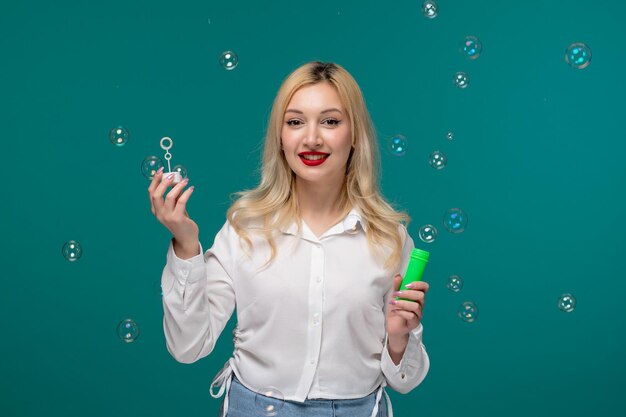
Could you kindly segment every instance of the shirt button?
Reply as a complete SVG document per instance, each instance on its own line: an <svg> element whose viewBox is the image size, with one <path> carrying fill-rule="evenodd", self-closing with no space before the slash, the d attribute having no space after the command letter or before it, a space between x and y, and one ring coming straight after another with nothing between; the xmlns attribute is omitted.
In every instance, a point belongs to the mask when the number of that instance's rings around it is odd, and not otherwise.
<svg viewBox="0 0 626 417"><path fill-rule="evenodd" d="M318 283L322 281L322 277L318 275L317 277L317 281Z"/></svg>
<svg viewBox="0 0 626 417"><path fill-rule="evenodd" d="M311 365L314 365L315 364L315 360L313 359L311 359L310 362Z"/></svg>
<svg viewBox="0 0 626 417"><path fill-rule="evenodd" d="M317 313L316 312L313 316L313 323L316 325L320 324L319 323L319 314Z"/></svg>
<svg viewBox="0 0 626 417"><path fill-rule="evenodd" d="M185 277L187 277L189 272L190 271L185 270L181 270L181 274Z"/></svg>

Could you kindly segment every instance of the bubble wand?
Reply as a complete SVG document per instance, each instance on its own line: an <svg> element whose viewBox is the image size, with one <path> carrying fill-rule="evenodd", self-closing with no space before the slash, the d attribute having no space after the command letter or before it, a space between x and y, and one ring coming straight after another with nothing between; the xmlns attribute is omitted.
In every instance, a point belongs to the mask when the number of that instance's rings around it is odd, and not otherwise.
<svg viewBox="0 0 626 417"><path fill-rule="evenodd" d="M182 181L182 176L179 171L171 172L171 168L170 161L172 154L168 151L173 145L173 140L168 137L163 137L160 142L160 147L166 151L165 158L167 161L168 168L168 172L164 173L162 177L162 180L166 178L169 174L174 174L172 184L177 184ZM169 141L169 145L164 144Z"/></svg>

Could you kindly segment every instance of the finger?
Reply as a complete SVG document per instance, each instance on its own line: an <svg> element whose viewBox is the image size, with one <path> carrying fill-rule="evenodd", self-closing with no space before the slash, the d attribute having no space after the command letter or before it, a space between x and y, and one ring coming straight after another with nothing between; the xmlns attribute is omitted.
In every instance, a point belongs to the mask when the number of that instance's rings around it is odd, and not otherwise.
<svg viewBox="0 0 626 417"><path fill-rule="evenodd" d="M397 297L403 298L405 299L412 300L421 304L423 304L425 300L425 294L423 291L409 290L401 290L403 291L398 291L395 293Z"/></svg>
<svg viewBox="0 0 626 417"><path fill-rule="evenodd" d="M178 201L174 210L175 214L182 212L188 217L190 217L189 216L186 209L186 204L189 199L195 188L193 186L185 190L178 200Z"/></svg>
<svg viewBox="0 0 626 417"><path fill-rule="evenodd" d="M422 291L427 292L429 288L429 284L427 282L423 281L414 281L410 283L411 287L408 289ZM405 291L406 288L401 289Z"/></svg>
<svg viewBox="0 0 626 417"><path fill-rule="evenodd" d="M168 193L165 199L165 207L168 212L173 212L176 210L177 202L183 189L188 183L188 179L186 178L182 180L182 181L175 185L173 187Z"/></svg>
<svg viewBox="0 0 626 417"><path fill-rule="evenodd" d="M392 310L403 310L416 313L422 310L423 306L418 302L399 300L397 300L395 305L392 306Z"/></svg>
<svg viewBox="0 0 626 417"><path fill-rule="evenodd" d="M393 287L393 291L398 291L399 288L401 284L403 276L398 273L399 274L394 275Z"/></svg>
<svg viewBox="0 0 626 417"><path fill-rule="evenodd" d="M391 313L391 314L399 316L408 321L413 320L416 318L421 320L420 314L412 312L403 310L396 310Z"/></svg>
<svg viewBox="0 0 626 417"><path fill-rule="evenodd" d="M155 214L155 208L152 199L152 194L160 182L161 180L163 168L162 166L153 177L151 181L147 190L148 191L151 208L152 213Z"/></svg>
<svg viewBox="0 0 626 417"><path fill-rule="evenodd" d="M163 173L161 178L161 182L157 186L152 194L152 200L155 206L155 209L158 214L162 212L164 208L165 204L163 197L163 195L168 187L172 185L174 175L170 173ZM173 176L169 178L170 174Z"/></svg>

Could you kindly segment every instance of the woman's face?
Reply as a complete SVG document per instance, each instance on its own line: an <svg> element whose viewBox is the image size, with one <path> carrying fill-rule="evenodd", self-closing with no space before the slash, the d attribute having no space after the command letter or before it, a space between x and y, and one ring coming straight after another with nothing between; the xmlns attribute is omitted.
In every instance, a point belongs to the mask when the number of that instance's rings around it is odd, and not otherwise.
<svg viewBox="0 0 626 417"><path fill-rule="evenodd" d="M346 164L352 147L350 123L345 109L335 88L325 81L316 84L303 87L296 91L288 105L284 115L281 134L282 146L287 162L299 181L328 184L344 182L346 170Z"/></svg>

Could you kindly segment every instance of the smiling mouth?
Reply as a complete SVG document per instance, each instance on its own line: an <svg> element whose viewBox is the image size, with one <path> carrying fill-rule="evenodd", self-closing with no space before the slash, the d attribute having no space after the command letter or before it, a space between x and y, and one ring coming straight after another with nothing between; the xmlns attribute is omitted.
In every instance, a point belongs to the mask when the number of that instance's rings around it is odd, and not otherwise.
<svg viewBox="0 0 626 417"><path fill-rule="evenodd" d="M314 161L323 159L329 156L327 155L300 155L301 158L308 160Z"/></svg>
<svg viewBox="0 0 626 417"><path fill-rule="evenodd" d="M330 155L330 154L319 152L303 152L298 155L303 163L308 166L317 166L323 163Z"/></svg>
<svg viewBox="0 0 626 417"><path fill-rule="evenodd" d="M321 160L327 158L330 154L318 152L303 152L299 154L300 158L311 161L316 161Z"/></svg>

